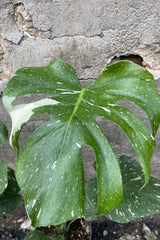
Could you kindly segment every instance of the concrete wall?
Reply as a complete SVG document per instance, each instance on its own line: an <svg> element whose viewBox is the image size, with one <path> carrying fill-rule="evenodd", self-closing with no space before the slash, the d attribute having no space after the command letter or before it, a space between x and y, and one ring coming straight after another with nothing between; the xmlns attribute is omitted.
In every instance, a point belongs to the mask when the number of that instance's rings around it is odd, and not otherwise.
<svg viewBox="0 0 160 240"><path fill-rule="evenodd" d="M125 58L127 56L146 67L152 72L158 85L160 76L160 2L151 0L118 0L20 0L0 0L0 87L1 93L8 79L19 68L29 66L41 66L49 63L56 58L61 58L69 62L75 69L83 85L86 86L99 75L103 66L113 62L118 58ZM117 154L126 154L134 156L133 151L125 136L117 126L101 119L99 120ZM158 141L156 151L153 157L153 174L159 178L160 162L159 133L157 137ZM39 118L33 120L26 125L20 139L22 143L28 134L42 122ZM6 143L1 154L1 159L9 160L11 165L16 154ZM92 173L92 168L90 163L92 154L85 148L82 150L86 160L85 166L87 172ZM1 103L0 110L1 115L0 119L6 123L9 129L11 125L9 117ZM146 121L144 113L132 105L130 107ZM32 96L26 96L27 100Z"/></svg>

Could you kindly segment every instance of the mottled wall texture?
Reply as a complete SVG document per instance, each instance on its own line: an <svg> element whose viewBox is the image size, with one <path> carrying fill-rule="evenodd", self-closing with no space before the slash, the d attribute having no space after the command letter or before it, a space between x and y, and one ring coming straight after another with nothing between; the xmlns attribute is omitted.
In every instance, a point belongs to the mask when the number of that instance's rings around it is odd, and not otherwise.
<svg viewBox="0 0 160 240"><path fill-rule="evenodd" d="M30 66L42 66L48 64L55 58L61 58L69 62L75 69L83 85L86 86L99 75L103 66L111 63L119 59L124 59L128 58L136 62L149 69L154 76L158 85L160 74L160 1L156 0L140 0L57 0L0 0L0 89L2 93L7 81L10 77L18 68ZM117 126L106 120L98 119L117 154L117 155L124 154L134 156L133 151L124 134ZM36 118L29 122L24 128L20 138L21 146L27 136L47 117L42 115L42 118ZM156 150L153 157L153 162L152 173L159 178L160 166L160 132L157 136L158 141ZM85 163L85 168L89 175L92 173L92 163L94 156L92 150L84 147L83 152ZM15 157L15 153L6 142L1 153L1 159L8 160L12 166ZM5 122L10 130L11 123L8 115L1 103L0 119ZM129 106L148 124L148 120L144 113L133 105ZM29 94L24 100L28 101L32 98Z"/></svg>

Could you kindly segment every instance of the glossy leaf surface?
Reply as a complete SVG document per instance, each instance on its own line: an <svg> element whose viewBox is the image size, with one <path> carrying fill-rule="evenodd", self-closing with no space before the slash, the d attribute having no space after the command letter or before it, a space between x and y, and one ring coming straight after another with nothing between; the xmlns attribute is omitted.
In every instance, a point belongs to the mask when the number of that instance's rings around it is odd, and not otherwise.
<svg viewBox="0 0 160 240"><path fill-rule="evenodd" d="M107 217L116 222L125 223L142 217L149 216L156 214L160 212L160 180L153 177L151 177L150 181L146 187L142 191L138 191L142 185L143 181L143 174L140 165L134 160L126 156L122 156L120 159L120 165L122 173L123 180L124 194L124 202L119 206L113 210L106 214L103 214ZM90 189L95 189L95 193L97 190L97 182L95 178L89 180L86 184L86 195L88 206L86 213L86 219L90 220L96 219L96 216L93 215L94 210L96 209L97 203L97 195L92 193ZM91 216L92 213L92 218Z"/></svg>
<svg viewBox="0 0 160 240"><path fill-rule="evenodd" d="M35 67L25 68L18 70L8 83L3 95L3 102L9 113L12 119L12 131L10 142L15 149L19 152L18 141L18 136L24 124L33 117L45 112L49 113L51 117L49 121L43 124L33 132L26 141L23 149L16 161L16 176L23 193L27 211L32 221L32 226L49 225L56 225L63 222L83 216L84 212L84 186L83 165L81 157L81 145L90 145L95 152L98 190L98 195L97 214L101 214L109 211L122 203L123 199L122 179L119 164L113 150L99 125L95 120L95 116L99 115L115 122L124 130L132 145L140 161L145 177L145 184L148 183L150 176L150 161L155 145L153 137L143 122L130 111L116 104L118 100L128 100L133 102L139 106L147 113L152 125L153 135L157 132L160 119L160 98L153 78L151 74L143 68L130 62L123 61L103 69L102 74L87 89L82 88L74 70L71 66L62 60L58 59L47 66L43 67ZM43 93L53 95L53 97L42 99L38 101L26 104L13 105L13 101L20 96L30 93Z"/></svg>

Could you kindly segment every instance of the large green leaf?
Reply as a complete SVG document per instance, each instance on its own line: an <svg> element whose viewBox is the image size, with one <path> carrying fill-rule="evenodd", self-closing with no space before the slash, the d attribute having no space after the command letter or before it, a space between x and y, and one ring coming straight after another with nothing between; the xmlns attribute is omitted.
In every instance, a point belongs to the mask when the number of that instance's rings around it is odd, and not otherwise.
<svg viewBox="0 0 160 240"><path fill-rule="evenodd" d="M131 112L125 108L115 104L118 100L128 100L134 102L139 106L147 113L151 123L154 136L157 131L160 119L160 98L153 77L148 71L137 65L127 61L120 62L105 68L99 78L86 89L82 88L74 70L71 66L62 60L58 59L47 66L43 67L35 67L25 68L18 70L8 83L3 95L3 102L12 119L12 131L10 141L14 148L19 152L18 141L18 136L24 124L33 117L39 114L47 112L51 116L50 120L36 129L26 141L23 149L16 161L16 176L23 193L27 211L32 221L33 226L45 226L50 224L55 225L84 215L84 185L83 166L81 156L81 145L90 145L94 150L96 157L96 163L98 194L97 214L101 214L109 211L122 203L123 199L122 179L119 164L113 150L96 120L94 116L99 115L115 122L123 129L131 142L143 169L145 177L145 186L148 182L150 177L150 160L155 147L155 142L152 135L142 121ZM34 102L26 104L13 105L13 101L20 96L29 93L43 93L53 95L53 97L47 98Z"/></svg>
<svg viewBox="0 0 160 240"><path fill-rule="evenodd" d="M4 143L6 140L8 136L8 131L6 127L3 122L0 121L0 149L1 147Z"/></svg>
<svg viewBox="0 0 160 240"><path fill-rule="evenodd" d="M120 165L122 173L123 180L124 194L124 200L122 204L113 210L108 213L104 214L107 217L116 222L125 223L139 218L153 215L160 212L160 180L153 177L151 177L150 181L146 187L141 191L139 190L143 182L143 174L140 165L136 161L131 158L123 155L120 159ZM97 179L92 177L86 184L85 188L86 192L85 196L87 205L86 208L86 219L91 220L101 216L96 216L94 215L97 204ZM94 194L93 192L92 188L94 190Z"/></svg>

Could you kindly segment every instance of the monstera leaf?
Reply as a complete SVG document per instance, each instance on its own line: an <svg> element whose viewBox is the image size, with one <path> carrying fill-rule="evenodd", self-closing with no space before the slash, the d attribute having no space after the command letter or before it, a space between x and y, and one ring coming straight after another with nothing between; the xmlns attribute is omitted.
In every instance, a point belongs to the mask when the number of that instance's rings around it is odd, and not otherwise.
<svg viewBox="0 0 160 240"><path fill-rule="evenodd" d="M18 141L19 133L26 122L35 116L44 113L50 113L50 119L35 130L27 139L23 148L16 161L16 175L19 185L22 190L27 211L32 221L32 226L38 226L57 225L63 222L80 217L84 215L84 180L83 165L81 155L81 145L90 145L94 150L96 157L96 164L98 195L98 200L96 214L101 214L110 211L123 202L123 190L121 173L118 161L106 137L94 117L98 115L115 122L123 129L131 143L138 157L144 173L145 181L142 185L146 185L149 181L150 177L150 160L155 147L155 142L153 137L156 133L159 125L160 117L160 98L152 75L145 69L131 62L126 61L122 61L110 66L104 68L100 76L87 88L82 88L74 70L69 64L59 59L57 59L48 65L43 67L31 67L18 70L8 83L3 95L3 102L12 119L12 129L10 141L11 145L19 152ZM129 110L115 103L120 100L129 100L141 107L147 114L150 120L152 128L152 135L142 121ZM13 105L14 100L23 95L32 93L45 93L53 96L26 104Z"/></svg>
<svg viewBox="0 0 160 240"><path fill-rule="evenodd" d="M108 213L104 214L107 217L116 222L125 223L140 218L153 215L160 212L160 180L153 177L151 177L150 181L146 187L140 192L139 190L143 182L143 174L140 165L133 159L129 157L125 156L120 156L120 166L122 174L123 179L124 199L123 203L119 206L113 210ZM94 216L95 210L97 206L97 183L96 178L92 178L85 184L85 197L87 205L86 212L86 219L92 220L98 217ZM93 192L92 188L94 190L94 194Z"/></svg>

